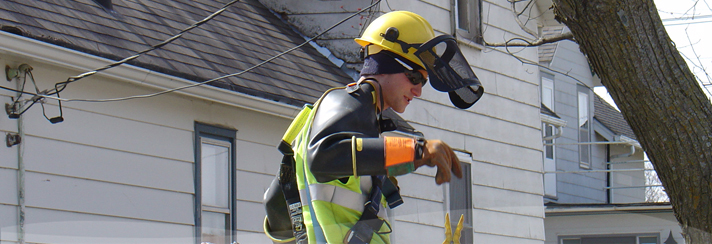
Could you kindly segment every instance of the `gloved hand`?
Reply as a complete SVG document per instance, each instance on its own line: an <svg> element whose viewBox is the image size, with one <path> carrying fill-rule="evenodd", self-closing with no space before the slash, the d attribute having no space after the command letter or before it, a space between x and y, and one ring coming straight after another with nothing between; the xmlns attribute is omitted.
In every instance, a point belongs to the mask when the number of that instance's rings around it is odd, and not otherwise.
<svg viewBox="0 0 712 244"><path fill-rule="evenodd" d="M445 143L439 140L426 140L425 146L422 158L413 162L416 169L424 165L432 167L437 167L436 180L436 184L439 185L445 182L449 182L452 176L451 172L455 174L458 178L462 178L462 169L459 161L453 150Z"/></svg>

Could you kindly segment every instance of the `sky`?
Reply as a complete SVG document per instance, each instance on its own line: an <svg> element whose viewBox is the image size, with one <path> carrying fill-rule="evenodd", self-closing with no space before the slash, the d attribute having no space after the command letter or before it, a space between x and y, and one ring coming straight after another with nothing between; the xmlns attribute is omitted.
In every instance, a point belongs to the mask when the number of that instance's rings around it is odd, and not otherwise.
<svg viewBox="0 0 712 244"><path fill-rule="evenodd" d="M688 65L704 84L710 84L712 73L712 0L655 0L656 7L669 35L679 50L687 60ZM598 87L593 90L611 104L615 106L612 100L603 87ZM712 86L707 86L702 88L707 95L711 97ZM706 70L710 76L706 75L704 70Z"/></svg>

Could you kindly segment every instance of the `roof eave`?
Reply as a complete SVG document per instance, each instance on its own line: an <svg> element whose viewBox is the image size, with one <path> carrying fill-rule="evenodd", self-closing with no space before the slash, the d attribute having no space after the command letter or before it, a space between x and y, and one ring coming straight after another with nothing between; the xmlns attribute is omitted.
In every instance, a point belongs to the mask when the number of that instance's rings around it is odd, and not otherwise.
<svg viewBox="0 0 712 244"><path fill-rule="evenodd" d="M79 73L89 71L114 62L113 60L107 59L22 36L0 31L0 51L14 56L27 57L54 65L75 70ZM291 119L300 111L300 107L253 96L212 86L205 85L194 88L176 91L176 93L220 103L285 118ZM195 84L195 82L187 79L150 71L140 67L125 64L96 74L141 86L164 90L172 88Z"/></svg>

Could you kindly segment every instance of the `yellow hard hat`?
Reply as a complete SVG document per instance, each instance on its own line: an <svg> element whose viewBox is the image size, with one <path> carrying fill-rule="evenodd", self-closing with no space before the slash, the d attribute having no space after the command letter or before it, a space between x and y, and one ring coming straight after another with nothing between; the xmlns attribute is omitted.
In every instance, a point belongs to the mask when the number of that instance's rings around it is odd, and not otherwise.
<svg viewBox="0 0 712 244"><path fill-rule="evenodd" d="M395 11L384 14L373 21L366 29L361 37L354 40L365 49L364 51L366 56L376 53L382 50L387 50L409 60L421 66L422 69L427 69L423 62L414 54L420 45L435 37L433 29L429 23L422 17L414 13L407 11Z"/></svg>

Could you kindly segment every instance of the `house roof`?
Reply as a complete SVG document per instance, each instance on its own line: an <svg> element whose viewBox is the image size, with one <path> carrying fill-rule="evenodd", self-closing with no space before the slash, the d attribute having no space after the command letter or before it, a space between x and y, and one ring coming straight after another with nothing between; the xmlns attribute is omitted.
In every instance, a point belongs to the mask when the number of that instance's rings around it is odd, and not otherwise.
<svg viewBox="0 0 712 244"><path fill-rule="evenodd" d="M540 113L544 115L545 115L559 119L561 118L554 112L549 108L542 103L540 109Z"/></svg>
<svg viewBox="0 0 712 244"><path fill-rule="evenodd" d="M561 203L549 202L545 204L545 212L547 217L556 216L576 215L585 214L597 214L614 213L627 212L631 213L652 212L672 212L672 208L670 202L654 202L632 203L620 203L616 204L596 203L580 204L582 203Z"/></svg>
<svg viewBox="0 0 712 244"><path fill-rule="evenodd" d="M628 124L625 120L622 114L615 108L602 99L600 96L596 95L594 97L594 118L617 135L623 135L632 139L637 140L632 130Z"/></svg>
<svg viewBox="0 0 712 244"><path fill-rule="evenodd" d="M0 23L2 30L67 48L114 60L119 60L135 54L163 41L211 14L222 7L225 1L192 1L186 0L164 1L113 1L112 10L107 10L92 0L62 1L41 0L29 1L6 0L0 7ZM244 70L305 41L306 40L256 0L244 0L233 4L223 13L199 27L192 30L170 44L141 56L128 64L158 72L199 82ZM311 46L306 45L248 73L214 82L210 85L296 106L314 102L327 89L352 82L351 78Z"/></svg>

